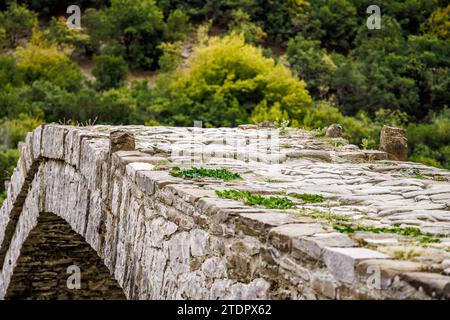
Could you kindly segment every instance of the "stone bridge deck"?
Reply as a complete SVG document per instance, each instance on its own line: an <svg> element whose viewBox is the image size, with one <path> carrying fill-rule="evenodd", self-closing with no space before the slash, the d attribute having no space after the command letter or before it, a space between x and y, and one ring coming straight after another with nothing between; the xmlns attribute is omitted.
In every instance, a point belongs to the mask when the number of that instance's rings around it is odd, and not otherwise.
<svg viewBox="0 0 450 320"><path fill-rule="evenodd" d="M450 172L414 163L389 161L383 152L358 149L341 139L315 138L311 132L290 129L286 132L249 126L213 129L129 126L125 127L100 126L79 128L51 124L43 126L30 133L21 148L21 157L8 187L8 196L0 211L0 298L183 299L450 299ZM241 201L218 198L217 192L226 189L245 191L266 196L285 197L296 204L289 209L272 209L248 205ZM209 178L190 180L171 176L170 167L191 167L226 168L241 175L241 180L225 181ZM67 287L67 268L74 265L81 270L81 290ZM133 133L136 145L127 140L121 141L110 138L110 134L118 129ZM295 194L311 194L316 201L300 200Z"/></svg>

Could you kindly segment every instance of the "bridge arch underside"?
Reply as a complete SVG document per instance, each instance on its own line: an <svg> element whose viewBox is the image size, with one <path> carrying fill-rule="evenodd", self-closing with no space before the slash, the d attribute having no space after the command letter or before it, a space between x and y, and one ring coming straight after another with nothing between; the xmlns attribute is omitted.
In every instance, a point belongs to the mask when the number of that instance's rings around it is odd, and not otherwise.
<svg viewBox="0 0 450 320"><path fill-rule="evenodd" d="M5 299L107 299L125 299L124 293L101 259L81 235L75 232L65 220L52 213L40 213L37 224L31 231L21 249L20 256L14 269L12 277L6 293Z"/></svg>

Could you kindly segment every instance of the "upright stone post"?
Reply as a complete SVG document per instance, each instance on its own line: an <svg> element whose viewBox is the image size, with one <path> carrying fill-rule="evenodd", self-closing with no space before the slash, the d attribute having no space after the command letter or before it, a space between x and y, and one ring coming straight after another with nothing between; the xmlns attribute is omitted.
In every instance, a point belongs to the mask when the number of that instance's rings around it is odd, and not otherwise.
<svg viewBox="0 0 450 320"><path fill-rule="evenodd" d="M134 134L128 131L120 130L115 130L117 131L112 131L110 134L110 152L111 154L118 151L134 151L135 149L135 139Z"/></svg>
<svg viewBox="0 0 450 320"><path fill-rule="evenodd" d="M380 150L386 152L390 160L404 161L407 160L408 148L406 133L405 129L386 126L383 126L380 137Z"/></svg>

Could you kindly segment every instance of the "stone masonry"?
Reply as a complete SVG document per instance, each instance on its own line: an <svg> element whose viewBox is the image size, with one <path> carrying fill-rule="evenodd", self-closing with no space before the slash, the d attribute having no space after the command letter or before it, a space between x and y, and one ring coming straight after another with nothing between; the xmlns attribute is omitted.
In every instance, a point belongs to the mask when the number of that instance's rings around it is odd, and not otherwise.
<svg viewBox="0 0 450 320"><path fill-rule="evenodd" d="M131 126L123 127L95 126L83 128L48 124L27 135L17 167L8 186L7 197L0 211L0 298L119 299L340 299L450 299L450 172L416 163L393 161L383 151L361 150L341 138L316 138L313 133L296 129L268 134L270 143L255 140L265 129L250 125L215 129ZM215 190L234 189L269 196L286 196L297 205L292 209L267 209L217 197ZM226 168L241 175L243 179L226 182L211 178L188 180L171 176L170 167L191 167ZM68 275L62 271L69 265L80 265L83 292L75 295L63 287ZM325 202L309 203L289 195L295 192L324 196ZM335 227L340 220L358 228L353 233ZM420 235L398 231L413 227Z"/></svg>

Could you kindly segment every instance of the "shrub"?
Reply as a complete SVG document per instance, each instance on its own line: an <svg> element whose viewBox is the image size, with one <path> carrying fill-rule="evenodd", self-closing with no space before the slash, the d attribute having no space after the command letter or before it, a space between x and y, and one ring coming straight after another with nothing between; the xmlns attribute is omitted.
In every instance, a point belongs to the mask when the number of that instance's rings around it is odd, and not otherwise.
<svg viewBox="0 0 450 320"><path fill-rule="evenodd" d="M123 85L127 77L128 73L128 69L127 65L125 61L122 57L118 57L103 55L95 57L95 65L92 70L92 74L96 77L96 85L99 90L105 90L113 88L117 88Z"/></svg>
<svg viewBox="0 0 450 320"><path fill-rule="evenodd" d="M407 131L408 142L410 146L410 160L424 163L425 164L436 166L443 166L450 169L450 116L450 109L444 109L441 113L433 115L430 123L418 124L413 123L408 126Z"/></svg>
<svg viewBox="0 0 450 320"><path fill-rule="evenodd" d="M0 12L0 26L5 32L8 39L8 43L10 47L15 47L17 43L18 38L31 34L31 30L37 23L37 15L32 11L28 10L25 6L19 5L15 2L11 2L8 6L7 10L3 12Z"/></svg>
<svg viewBox="0 0 450 320"><path fill-rule="evenodd" d="M82 85L83 77L79 69L75 63L69 59L66 54L58 49L55 45L47 43L39 32L33 35L32 41L24 48L20 47L17 49L18 59L18 68L23 73L25 80L29 83L39 80L43 80L48 81L62 88L72 91L77 91Z"/></svg>
<svg viewBox="0 0 450 320"><path fill-rule="evenodd" d="M179 125L190 125L193 120L202 120L206 126L231 126L248 122L256 112L270 112L276 109L282 114L286 114L290 118L301 121L312 101L303 82L294 77L288 69L282 65L275 63L273 59L265 58L260 49L245 43L243 36L232 35L221 38L211 38L206 45L200 45L188 59L187 68L174 71L160 86L167 88L162 94L169 102L167 106L173 120L170 122Z"/></svg>

